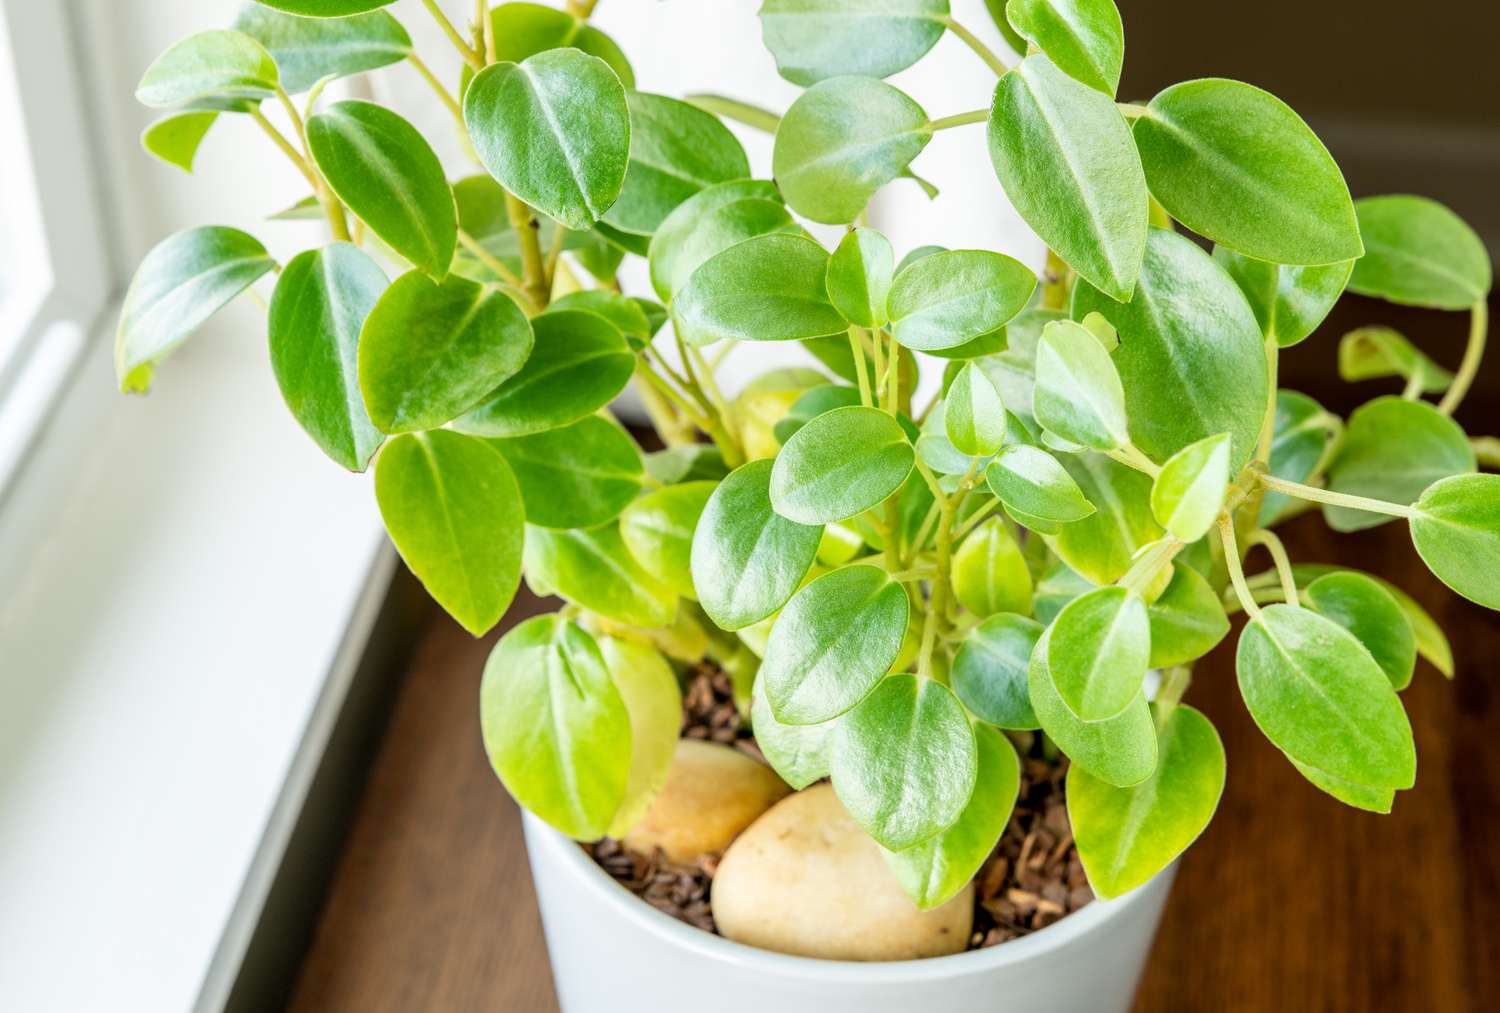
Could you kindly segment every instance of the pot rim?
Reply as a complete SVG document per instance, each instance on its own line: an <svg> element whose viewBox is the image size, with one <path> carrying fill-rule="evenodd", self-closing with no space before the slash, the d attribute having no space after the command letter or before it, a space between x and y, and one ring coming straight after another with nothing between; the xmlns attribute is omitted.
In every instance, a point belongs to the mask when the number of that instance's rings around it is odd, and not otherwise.
<svg viewBox="0 0 1500 1013"><path fill-rule="evenodd" d="M1113 900L1094 900L1082 909L1028 935L994 946L945 956L897 961L856 962L794 956L739 943L682 922L646 903L612 878L574 841L522 809L528 849L538 849L583 880L586 888L598 901L615 909L641 930L703 957L769 975L827 982L931 981L984 972L1021 963L1041 953L1061 947L1086 935L1148 899L1151 886L1174 875L1176 861L1139 886Z"/></svg>

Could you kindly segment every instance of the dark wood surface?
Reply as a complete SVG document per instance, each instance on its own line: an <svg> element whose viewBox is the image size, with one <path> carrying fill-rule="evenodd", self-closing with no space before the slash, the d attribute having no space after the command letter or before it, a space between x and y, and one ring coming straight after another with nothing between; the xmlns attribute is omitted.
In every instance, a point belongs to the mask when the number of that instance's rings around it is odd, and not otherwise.
<svg viewBox="0 0 1500 1013"><path fill-rule="evenodd" d="M1433 613L1454 641L1459 677L1450 684L1423 662L1405 697L1420 751L1417 788L1398 797L1394 813L1386 818L1347 810L1306 783L1256 731L1238 700L1230 640L1200 665L1188 699L1211 716L1224 737L1229 759L1228 787L1215 822L1185 858L1137 1003L1139 1011L1406 1011L1472 1013L1493 1009L1500 990L1500 720L1492 684L1500 651L1500 617L1457 600L1425 573L1398 524L1348 538L1334 538L1310 515L1287 526L1294 558L1362 566L1396 579ZM492 638L477 642L434 613L415 657L290 1007L297 1012L554 1011L555 1003L515 808L490 773L480 746L476 707L480 670ZM511 622L540 607L526 599Z"/></svg>

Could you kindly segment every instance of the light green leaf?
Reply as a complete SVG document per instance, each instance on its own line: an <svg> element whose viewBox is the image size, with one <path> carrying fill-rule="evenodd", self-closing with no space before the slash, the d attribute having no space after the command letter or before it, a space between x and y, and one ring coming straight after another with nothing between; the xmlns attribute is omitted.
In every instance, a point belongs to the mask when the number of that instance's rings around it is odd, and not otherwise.
<svg viewBox="0 0 1500 1013"><path fill-rule="evenodd" d="M1146 240L1148 209L1147 183L1127 124L1110 98L1066 75L1044 55L1033 55L1002 78L996 90L988 130L989 156L1010 202L1042 240L1083 277L1116 299L1128 300L1134 290Z"/></svg>
<svg viewBox="0 0 1500 1013"><path fill-rule="evenodd" d="M1109 353L1087 329L1071 321L1057 321L1046 325L1037 348L1034 410L1037 421L1048 431L1070 442L1099 450L1113 450L1129 443L1124 391L1119 374Z"/></svg>
<svg viewBox="0 0 1500 1013"><path fill-rule="evenodd" d="M684 444L647 454L645 458L646 473L664 486L693 481L720 481L730 473L718 449L708 444Z"/></svg>
<svg viewBox="0 0 1500 1013"><path fill-rule="evenodd" d="M800 231L783 205L774 184L768 181L746 179L717 184L706 188L679 204L657 229L649 247L650 270L653 287L662 299L670 301L690 279L697 268L718 253L747 239L773 232Z"/></svg>
<svg viewBox="0 0 1500 1013"><path fill-rule="evenodd" d="M888 321L887 303L895 271L894 251L887 237L872 229L863 228L849 231L829 259L825 284L831 301L851 323L867 328L883 327Z"/></svg>
<svg viewBox="0 0 1500 1013"><path fill-rule="evenodd" d="M832 738L835 722L812 725L790 725L777 720L767 700L764 682L757 679L752 695L751 720L757 745L775 772L794 789L800 790L827 776L830 771Z"/></svg>
<svg viewBox="0 0 1500 1013"><path fill-rule="evenodd" d="M1151 228L1137 292L1129 304L1120 304L1086 283L1075 289L1072 312L1078 318L1097 310L1119 331L1121 343L1111 357L1124 383L1131 435L1137 447L1159 463L1193 442L1225 432L1232 434L1231 472L1237 472L1251 457L1268 400L1267 368L1260 328L1242 294L1228 274L1191 240L1168 231Z"/></svg>
<svg viewBox="0 0 1500 1013"><path fill-rule="evenodd" d="M178 232L159 243L142 259L123 301L116 339L114 358L117 379L122 392L144 392L149 388L156 365L215 313L261 277L277 266L260 242L241 230L219 226L205 226Z"/></svg>
<svg viewBox="0 0 1500 1013"><path fill-rule="evenodd" d="M1451 477L1440 481L1425 490L1415 505L1416 513L1411 522L1411 533L1415 547L1431 571L1450 588L1466 598L1491 609L1500 609L1500 523L1500 477L1491 473Z"/></svg>
<svg viewBox="0 0 1500 1013"><path fill-rule="evenodd" d="M258 41L272 56L278 68L282 88L291 95L306 91L324 77L343 77L387 66L404 60L413 52L412 41L400 23L387 12L378 11L334 19L318 19L279 13L259 4L245 4L232 27Z"/></svg>
<svg viewBox="0 0 1500 1013"><path fill-rule="evenodd" d="M834 791L852 818L883 847L896 851L906 850L933 838L958 820L973 793L978 771L977 747L974 732L962 707L949 689L936 681L907 674L888 677L835 726L831 767Z"/></svg>
<svg viewBox="0 0 1500 1013"><path fill-rule="evenodd" d="M963 345L1004 325L1023 308L1035 288L1036 276L1020 262L1001 254L979 250L937 251L901 269L896 275L888 301L895 339L906 347L923 351L938 350Z"/></svg>
<svg viewBox="0 0 1500 1013"><path fill-rule="evenodd" d="M1007 508L1053 523L1067 523L1080 520L1095 512L1095 508L1085 497L1075 480L1058 460L1046 451L1024 444L1011 444L1004 449L985 471L987 485Z"/></svg>
<svg viewBox="0 0 1500 1013"><path fill-rule="evenodd" d="M1164 531L1155 520L1149 505L1151 478L1101 455L1066 455L1060 461L1096 511L1077 521L1065 524L1057 534L1048 536L1048 544L1066 564L1092 583L1101 585L1114 582L1126 572L1139 549L1163 536Z"/></svg>
<svg viewBox="0 0 1500 1013"><path fill-rule="evenodd" d="M396 114L375 103L347 99L312 116L307 123L308 142L315 162L337 196L391 248L428 274L441 278L448 273L456 245L457 218L453 196L440 161L417 129Z"/></svg>
<svg viewBox="0 0 1500 1013"><path fill-rule="evenodd" d="M829 300L825 283L828 255L814 240L800 235L770 234L753 237L719 252L697 267L688 283L677 291L672 305L680 333L690 344L703 345L725 338L742 341L791 340L845 333L848 324Z"/></svg>
<svg viewBox="0 0 1500 1013"><path fill-rule="evenodd" d="M626 88L634 87L633 71L624 53L610 36L572 13L542 4L517 2L500 4L490 9L497 61L522 62L527 58L545 50L571 47L602 60L614 71Z"/></svg>
<svg viewBox="0 0 1500 1013"><path fill-rule="evenodd" d="M611 679L623 700L629 720L631 749L624 798L614 815L606 832L608 836L619 837L644 816L664 784L676 749L682 717L681 691L673 668L656 648L633 640L605 637L599 643L600 652Z"/></svg>
<svg viewBox="0 0 1500 1013"><path fill-rule="evenodd" d="M1400 789L1412 787L1415 779L1415 755L1410 725L1398 698L1384 672L1355 637L1333 621L1307 609L1282 603L1265 607L1242 631L1236 661L1240 689L1253 719L1270 741L1295 761L1360 785Z"/></svg>
<svg viewBox="0 0 1500 1013"><path fill-rule="evenodd" d="M603 60L569 47L536 53L520 63L494 63L476 76L464 96L464 117L474 149L490 174L520 199L572 229L582 230L602 217L620 195L626 175L630 145L630 116L625 91L618 77Z"/></svg>
<svg viewBox="0 0 1500 1013"><path fill-rule="evenodd" d="M590 529L553 530L528 525L526 532L525 567L527 581L536 589L537 582L546 589L599 614L631 626L656 627L669 625L677 614L677 595L654 575L645 570L628 551L615 521Z"/></svg>
<svg viewBox="0 0 1500 1013"><path fill-rule="evenodd" d="M526 436L492 440L490 444L504 456L514 472L521 491L528 523L547 528L571 528L594 527L618 516L642 488L644 471L638 448L632 438L614 422L598 416L590 416L564 427Z"/></svg>
<svg viewBox="0 0 1500 1013"><path fill-rule="evenodd" d="M341 18L363 13L389 5L395 0L256 0L257 3L291 14L314 18Z"/></svg>
<svg viewBox="0 0 1500 1013"><path fill-rule="evenodd" d="M374 261L353 245L338 242L322 249L306 251L294 258L281 273L269 307L268 324L271 366L285 402L298 422L331 459L351 471L362 471L385 437L369 418L360 391L357 367L358 346L362 325L388 285L385 274Z"/></svg>
<svg viewBox="0 0 1500 1013"><path fill-rule="evenodd" d="M1120 715L1141 692L1150 653L1150 631L1146 607L1139 595L1122 587L1112 586L1092 590L1066 605L1052 623L1047 664L1057 694L1067 708L1083 722L1100 722Z"/></svg>
<svg viewBox="0 0 1500 1013"><path fill-rule="evenodd" d="M852 387L832 384L823 384L809 389L799 396L788 411L786 416L776 422L772 432L783 445L809 421L829 411L861 404L859 391Z"/></svg>
<svg viewBox="0 0 1500 1013"><path fill-rule="evenodd" d="M989 456L996 453L1005 439L1007 428L1007 416L999 395L991 381L972 362L964 365L949 387L945 399L945 432L955 448L965 455Z"/></svg>
<svg viewBox="0 0 1500 1013"><path fill-rule="evenodd" d="M1124 53L1123 25L1114 0L1011 0L1006 6L1006 18L1020 35L1050 57L1059 68L1077 80L1112 97L1118 88Z"/></svg>
<svg viewBox="0 0 1500 1013"><path fill-rule="evenodd" d="M1173 566L1171 579L1164 590L1147 608L1150 630L1151 651L1148 664L1155 669L1186 664L1208 653L1228 634L1230 624L1220 597L1204 577L1190 565L1178 564Z"/></svg>
<svg viewBox="0 0 1500 1013"><path fill-rule="evenodd" d="M977 774L970 798L957 820L933 838L905 851L885 851L885 858L909 897L923 910L931 910L951 899L974 878L1004 832L1017 798L1020 784L1020 763L1014 747L1004 735L991 727L974 727L977 750Z"/></svg>
<svg viewBox="0 0 1500 1013"><path fill-rule="evenodd" d="M194 34L170 47L147 68L136 90L136 99L149 107L163 108L206 100L258 102L273 96L279 81L276 63L263 46L245 33L226 30L213 30Z"/></svg>
<svg viewBox="0 0 1500 1013"><path fill-rule="evenodd" d="M1346 333L1341 337L1338 353L1339 372L1342 379L1352 382L1396 376L1409 381L1415 379L1418 391L1431 393L1446 390L1453 380L1453 374L1440 366L1414 346L1405 336L1388 327L1367 326Z"/></svg>
<svg viewBox="0 0 1500 1013"><path fill-rule="evenodd" d="M1197 233L1249 256L1284 264L1318 265L1349 261L1364 254L1352 199L1340 170L1320 140L1292 109L1270 93L1241 82L1212 78L1180 83L1158 93L1135 123L1134 134L1152 196L1176 219Z"/></svg>
<svg viewBox="0 0 1500 1013"><path fill-rule="evenodd" d="M991 518L985 521L960 544L953 558L951 580L955 596L962 606L981 617L1007 612L1024 613L1030 611L1033 587L1031 575L1020 547L1001 518Z"/></svg>
<svg viewBox="0 0 1500 1013"><path fill-rule="evenodd" d="M585 630L556 614L527 619L501 639L487 661L481 686L480 712L484 745L493 769L518 803L565 834L582 840L603 837L626 796L632 753L632 726L623 698L613 682L597 643Z"/></svg>
<svg viewBox="0 0 1500 1013"><path fill-rule="evenodd" d="M822 723L848 711L869 693L895 663L908 625L909 603L905 589L877 566L854 565L819 576L793 595L779 614L769 636L760 675L772 711L779 722L801 725Z"/></svg>
<svg viewBox="0 0 1500 1013"><path fill-rule="evenodd" d="M535 337L533 349L520 371L492 391L479 406L457 420L456 428L478 435L516 436L539 432L574 422L597 411L622 391L634 372L635 358L622 334L610 323L594 313L572 310L560 310L541 314L530 321Z"/></svg>
<svg viewBox="0 0 1500 1013"><path fill-rule="evenodd" d="M1191 543L1204 536L1214 524L1223 505L1229 481L1230 435L1225 433L1201 440L1182 449L1167 460L1153 482L1151 501L1152 513L1167 531L1182 541Z"/></svg>
<svg viewBox="0 0 1500 1013"><path fill-rule="evenodd" d="M1315 786L1348 805L1368 811L1384 814L1391 812L1395 793L1395 789L1368 786L1341 779L1291 758L1287 757L1294 767Z"/></svg>
<svg viewBox="0 0 1500 1013"><path fill-rule="evenodd" d="M1095 585L1072 569L1060 560L1054 559L1047 563L1036 584L1036 592L1034 600L1034 610L1037 621L1048 625L1067 603L1093 589Z"/></svg>
<svg viewBox="0 0 1500 1013"><path fill-rule="evenodd" d="M1043 730L1069 758L1074 767L1084 769L1101 780L1118 787L1127 787L1144 781L1151 776L1157 766L1157 742L1150 707L1140 692L1122 713L1103 721L1083 722L1076 717L1058 695L1047 665L1051 629L1042 636L1032 654L1028 672L1028 685L1033 709Z"/></svg>
<svg viewBox="0 0 1500 1013"><path fill-rule="evenodd" d="M1342 422L1325 411L1316 401L1299 392L1282 389L1277 392L1274 431L1269 463L1270 473L1277 477L1296 482L1305 482L1313 475L1329 450L1335 435L1342 430ZM1268 489L1262 501L1259 523L1262 527L1271 525L1292 502L1291 497Z"/></svg>
<svg viewBox="0 0 1500 1013"><path fill-rule="evenodd" d="M637 499L626 508L620 518L621 535L631 553L643 567L684 597L696 598L691 569L691 551L696 527L718 483L710 481L692 481L659 489Z"/></svg>
<svg viewBox="0 0 1500 1013"><path fill-rule="evenodd" d="M764 44L776 59L778 71L785 79L804 86L835 76L850 75L884 78L914 64L942 37L949 8L948 0L765 0L760 11Z"/></svg>
<svg viewBox="0 0 1500 1013"><path fill-rule="evenodd" d="M915 462L915 453L904 430L891 415L871 407L855 406L828 412L812 420L794 434L776 458L770 482L770 498L778 514L803 524L823 524L847 519L882 502L902 485Z"/></svg>
<svg viewBox="0 0 1500 1013"><path fill-rule="evenodd" d="M703 609L718 626L727 630L740 630L771 615L789 599L811 567L822 535L822 527L803 525L787 519L773 510L769 490L774 462L766 459L751 462L733 471L712 494L695 530L691 554L691 573Z"/></svg>
<svg viewBox="0 0 1500 1013"><path fill-rule="evenodd" d="M553 299L548 306L549 311L576 310L592 313L610 322L626 337L633 349L637 350L648 342L654 333L654 328L641 304L645 300L637 300L608 289L581 289Z"/></svg>
<svg viewBox="0 0 1500 1013"><path fill-rule="evenodd" d="M1328 471L1328 487L1333 491L1407 505L1413 503L1428 486L1443 478L1476 470L1475 455L1462 429L1430 404L1387 395L1362 405L1350 416L1342 444ZM1357 531L1387 522L1389 516L1345 507L1324 506L1324 516L1330 526L1339 531Z"/></svg>
<svg viewBox="0 0 1500 1013"><path fill-rule="evenodd" d="M1194 708L1179 704L1167 716L1158 733L1158 766L1150 779L1134 787L1118 788L1098 779L1079 767L1070 768L1066 784L1068 811L1079 854L1092 889L1102 900L1117 897L1140 885L1165 868L1195 840L1212 819L1225 785L1226 761L1222 742L1210 721Z"/></svg>
<svg viewBox="0 0 1500 1013"><path fill-rule="evenodd" d="M1416 660L1416 643L1411 624L1393 597L1371 578L1352 570L1324 575L1308 585L1304 593L1311 608L1349 631L1361 642L1397 690L1405 689L1413 677Z"/></svg>
<svg viewBox="0 0 1500 1013"><path fill-rule="evenodd" d="M1212 256L1230 274L1246 297L1264 334L1275 339L1281 348L1297 344L1309 336L1326 317L1344 291L1354 266L1353 261L1308 267L1277 264L1245 256L1225 246L1216 246Z"/></svg>
<svg viewBox="0 0 1500 1013"><path fill-rule="evenodd" d="M1032 730L1040 727L1031 703L1027 681L1031 655L1045 628L1041 623L1018 614L1002 613L988 617L967 635L955 655L950 675L952 689L964 705L980 720L1007 730Z"/></svg>
<svg viewBox="0 0 1500 1013"><path fill-rule="evenodd" d="M214 111L186 111L167 115L153 122L140 136L143 149L160 160L191 174L195 156L206 133L220 114Z"/></svg>
<svg viewBox="0 0 1500 1013"><path fill-rule="evenodd" d="M503 458L482 442L443 429L425 433L402 435L388 442L376 460L375 492L384 523L399 553L433 598L473 635L480 636L501 619L517 588L521 571L524 515L519 489Z"/></svg>
<svg viewBox="0 0 1500 1013"><path fill-rule="evenodd" d="M1464 310L1487 297L1492 281L1492 265L1485 245L1471 227L1445 206L1423 196L1392 195L1360 199L1355 206L1367 253L1356 264L1349 285L1351 291L1401 304L1452 310Z"/></svg>

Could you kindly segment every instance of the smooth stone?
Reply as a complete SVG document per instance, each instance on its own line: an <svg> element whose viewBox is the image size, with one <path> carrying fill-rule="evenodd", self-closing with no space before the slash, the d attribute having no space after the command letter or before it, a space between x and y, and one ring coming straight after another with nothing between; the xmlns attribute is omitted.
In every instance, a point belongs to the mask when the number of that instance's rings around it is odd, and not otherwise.
<svg viewBox="0 0 1500 1013"><path fill-rule="evenodd" d="M732 746L684 738L678 742L664 786L644 816L623 836L622 843L629 849L649 856L659 847L670 860L689 863L701 856L722 853L744 829L792 790L768 767Z"/></svg>
<svg viewBox="0 0 1500 1013"><path fill-rule="evenodd" d="M780 801L739 836L723 856L711 885L712 912L721 935L739 942L787 954L836 960L885 961L940 956L965 951L973 924L974 885L969 882L958 895L934 910L922 912L902 889L877 844L850 818L828 783L815 785Z"/></svg>

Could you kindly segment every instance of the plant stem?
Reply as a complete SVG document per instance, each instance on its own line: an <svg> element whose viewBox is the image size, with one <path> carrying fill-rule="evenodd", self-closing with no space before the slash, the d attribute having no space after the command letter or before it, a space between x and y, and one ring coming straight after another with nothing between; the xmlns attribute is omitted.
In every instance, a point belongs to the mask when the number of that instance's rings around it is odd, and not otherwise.
<svg viewBox="0 0 1500 1013"><path fill-rule="evenodd" d="M1169 667L1161 674L1161 678L1155 698L1153 702L1156 706L1155 725L1159 733L1191 683L1191 666L1182 665Z"/></svg>
<svg viewBox="0 0 1500 1013"><path fill-rule="evenodd" d="M994 510L1000 506L999 498L991 497L988 501L974 512L958 529L955 534L955 540L961 540L988 517Z"/></svg>
<svg viewBox="0 0 1500 1013"><path fill-rule="evenodd" d="M318 181L311 168L298 151L272 123L256 107L250 106L248 113L267 135L298 169L315 192L318 188Z"/></svg>
<svg viewBox="0 0 1500 1013"><path fill-rule="evenodd" d="M951 575L951 531L955 508L938 490L941 504L936 543L936 572L930 583L928 608L924 623L918 665L918 675L930 675L932 654L939 623L944 620Z"/></svg>
<svg viewBox="0 0 1500 1013"><path fill-rule="evenodd" d="M1298 600L1297 590L1291 562L1285 546L1275 533L1266 529L1258 529L1250 534L1248 541L1250 545L1263 545L1271 555L1275 568L1281 583L1283 597L1288 604L1296 604Z"/></svg>
<svg viewBox="0 0 1500 1013"><path fill-rule="evenodd" d="M485 249L477 239L463 229L459 229L457 235L458 243L489 270L509 283L524 289L522 279L513 272L498 258Z"/></svg>
<svg viewBox="0 0 1500 1013"><path fill-rule="evenodd" d="M1043 275L1042 308L1056 310L1065 310L1068 293L1069 267L1052 249L1048 247Z"/></svg>
<svg viewBox="0 0 1500 1013"><path fill-rule="evenodd" d="M964 42L972 50L999 76L1004 76L1009 70L1008 66L987 46L968 29L951 17L945 17L941 19L945 26Z"/></svg>
<svg viewBox="0 0 1500 1013"><path fill-rule="evenodd" d="M888 410L885 403L883 342L878 331L873 333L873 341L871 350L874 374L873 380L874 384L873 404L877 407Z"/></svg>
<svg viewBox="0 0 1500 1013"><path fill-rule="evenodd" d="M1488 305L1482 300L1471 306L1470 330L1465 353L1454 379L1438 405L1438 410L1445 415L1452 415L1462 402L1475 378L1485 350L1488 319Z"/></svg>
<svg viewBox="0 0 1500 1013"><path fill-rule="evenodd" d="M483 70L484 62L479 53L466 42L443 11L436 0L422 0L424 5L443 32L449 39L464 60L476 71Z"/></svg>
<svg viewBox="0 0 1500 1013"><path fill-rule="evenodd" d="M1143 553L1129 569L1115 584L1142 595L1160 573L1187 544L1173 536L1162 540Z"/></svg>
<svg viewBox="0 0 1500 1013"><path fill-rule="evenodd" d="M559 261L563 250L566 227L559 221L555 226L544 259L544 275L545 279L550 291L555 280Z"/></svg>
<svg viewBox="0 0 1500 1013"><path fill-rule="evenodd" d="M475 0L475 21L479 44L476 48L482 48L483 57L486 65L496 62L496 50L492 19L489 15L488 6L488 0Z"/></svg>
<svg viewBox="0 0 1500 1013"><path fill-rule="evenodd" d="M642 375L643 363L637 362L638 391L655 430L668 445L681 445L694 442L691 424L683 420L663 395Z"/></svg>
<svg viewBox="0 0 1500 1013"><path fill-rule="evenodd" d="M1131 443L1124 446L1107 452L1107 456L1138 471L1142 472L1155 478L1160 472L1161 468L1153 462Z"/></svg>
<svg viewBox="0 0 1500 1013"><path fill-rule="evenodd" d="M1261 472L1258 476L1259 483L1269 489L1302 499L1336 506L1340 506L1409 519L1416 515L1416 510L1409 506L1360 496L1340 493L1278 478Z"/></svg>
<svg viewBox="0 0 1500 1013"><path fill-rule="evenodd" d="M926 128L929 133L966 125L986 122L989 117L989 109L982 109L953 115L929 121Z"/></svg>
<svg viewBox="0 0 1500 1013"><path fill-rule="evenodd" d="M1226 565L1234 588L1241 605L1252 619L1259 618L1261 612L1247 586L1239 550L1232 521L1227 513L1222 513L1218 521L1218 528L1223 547Z"/></svg>
<svg viewBox="0 0 1500 1013"><path fill-rule="evenodd" d="M453 116L461 130L467 131L461 108L453 95L434 74L424 61L414 52L407 55L407 60L437 95Z"/></svg>
<svg viewBox="0 0 1500 1013"><path fill-rule="evenodd" d="M1279 345L1273 335L1264 338L1264 351L1267 365L1268 387L1268 402L1257 442L1254 460L1263 464L1269 461L1271 448L1274 438L1277 393L1279 366Z"/></svg>
<svg viewBox="0 0 1500 1013"><path fill-rule="evenodd" d="M545 268L538 237L538 226L533 212L522 200L507 191L505 200L509 220L518 237L523 269L523 286L538 307L545 308L549 301L549 292L546 282Z"/></svg>
<svg viewBox="0 0 1500 1013"><path fill-rule="evenodd" d="M567 0L566 7L568 12L581 19L587 19L592 13L597 4L598 0Z"/></svg>
<svg viewBox="0 0 1500 1013"><path fill-rule="evenodd" d="M1500 439L1493 436L1470 437L1470 444L1476 456L1477 462L1482 468L1496 469L1500 467Z"/></svg>
<svg viewBox="0 0 1500 1013"><path fill-rule="evenodd" d="M1118 110L1128 119L1135 119L1148 114L1149 111L1147 106L1135 103L1116 103Z"/></svg>
<svg viewBox="0 0 1500 1013"><path fill-rule="evenodd" d="M852 353L856 367L858 386L862 404L869 407L873 404L865 359L858 335L852 325L849 331L849 339Z"/></svg>

